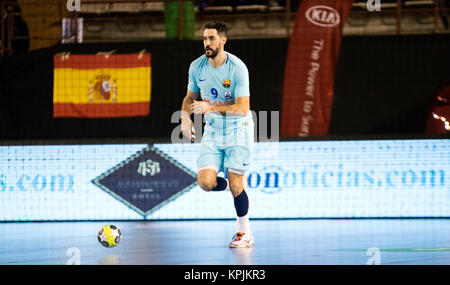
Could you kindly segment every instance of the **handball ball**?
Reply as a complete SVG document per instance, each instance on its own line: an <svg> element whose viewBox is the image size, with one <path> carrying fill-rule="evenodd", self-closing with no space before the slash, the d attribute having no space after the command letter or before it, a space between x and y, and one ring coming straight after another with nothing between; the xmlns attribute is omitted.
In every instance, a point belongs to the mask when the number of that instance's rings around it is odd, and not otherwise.
<svg viewBox="0 0 450 285"><path fill-rule="evenodd" d="M114 247L120 242L121 238L121 232L119 228L113 225L105 225L99 230L98 235L98 240L104 247L108 247L109 248Z"/></svg>

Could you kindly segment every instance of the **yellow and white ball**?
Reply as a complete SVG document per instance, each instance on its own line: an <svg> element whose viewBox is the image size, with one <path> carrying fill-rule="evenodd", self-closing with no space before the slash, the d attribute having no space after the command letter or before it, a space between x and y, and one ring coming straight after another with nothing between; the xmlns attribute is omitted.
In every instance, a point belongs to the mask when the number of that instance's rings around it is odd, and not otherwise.
<svg viewBox="0 0 450 285"><path fill-rule="evenodd" d="M105 225L99 230L98 235L98 240L104 247L108 247L109 248L114 247L120 242L121 238L121 232L119 228L113 225Z"/></svg>

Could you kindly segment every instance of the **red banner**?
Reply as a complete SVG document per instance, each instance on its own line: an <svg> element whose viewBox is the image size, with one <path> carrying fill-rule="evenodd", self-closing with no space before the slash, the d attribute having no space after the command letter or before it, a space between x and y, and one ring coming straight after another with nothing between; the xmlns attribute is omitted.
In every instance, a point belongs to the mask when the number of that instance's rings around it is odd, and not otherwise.
<svg viewBox="0 0 450 285"><path fill-rule="evenodd" d="M324 135L328 134L334 91L334 73L338 57L343 26L354 0L302 0L297 13L295 25L290 40L286 62L284 84L281 129L281 136L303 136Z"/></svg>

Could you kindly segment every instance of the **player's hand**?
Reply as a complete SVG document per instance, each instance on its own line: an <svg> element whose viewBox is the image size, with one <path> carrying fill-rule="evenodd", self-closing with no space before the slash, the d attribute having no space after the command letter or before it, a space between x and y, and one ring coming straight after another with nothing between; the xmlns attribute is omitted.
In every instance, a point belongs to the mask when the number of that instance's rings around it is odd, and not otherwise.
<svg viewBox="0 0 450 285"><path fill-rule="evenodd" d="M186 137L190 138L191 142L193 142L195 138L195 132L194 125L191 119L182 119L181 122L181 131L184 137Z"/></svg>
<svg viewBox="0 0 450 285"><path fill-rule="evenodd" d="M190 105L190 109L191 113L198 114L205 114L209 112L210 110L210 105L202 101L194 101L194 103Z"/></svg>

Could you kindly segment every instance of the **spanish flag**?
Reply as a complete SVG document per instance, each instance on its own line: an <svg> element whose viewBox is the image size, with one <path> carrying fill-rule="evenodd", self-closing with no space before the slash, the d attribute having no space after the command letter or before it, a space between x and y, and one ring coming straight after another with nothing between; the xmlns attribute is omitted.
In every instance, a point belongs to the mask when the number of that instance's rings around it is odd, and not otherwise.
<svg viewBox="0 0 450 285"><path fill-rule="evenodd" d="M101 53L94 55L73 55L66 53L54 55L54 79L53 102L53 117L101 118L143 116L149 115L151 92L151 75L150 54L146 52L131 54L121 54Z"/></svg>

